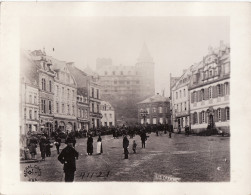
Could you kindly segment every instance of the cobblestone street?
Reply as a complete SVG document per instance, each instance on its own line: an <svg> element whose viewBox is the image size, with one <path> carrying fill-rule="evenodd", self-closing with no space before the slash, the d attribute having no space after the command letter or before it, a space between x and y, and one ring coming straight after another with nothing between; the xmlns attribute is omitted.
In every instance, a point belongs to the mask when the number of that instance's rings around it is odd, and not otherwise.
<svg viewBox="0 0 251 195"><path fill-rule="evenodd" d="M77 161L77 170L75 174L75 181L158 181L154 176L155 174L167 176L169 179L175 178L182 182L203 181L230 181L230 163L229 138L216 136L208 137L190 136L188 137L183 134L173 134L171 140L166 133L158 137L152 133L147 141L145 150L141 148L140 136L134 137L138 145L136 154L133 154L131 146L133 139L130 138L129 159L125 160L123 155L122 138L115 139L111 136L103 136L103 147L104 153L100 155L95 154L96 148L96 136L94 139L94 155L90 156L86 155L86 139L78 139L76 148L80 155ZM37 165L41 170L41 175L37 181L64 181L63 166L57 159L57 155L54 147L52 147L52 157L47 157L45 161L31 164L32 165ZM24 169L30 164L21 164L21 180L27 181L28 179L23 176ZM66 145L62 144L61 149Z"/></svg>

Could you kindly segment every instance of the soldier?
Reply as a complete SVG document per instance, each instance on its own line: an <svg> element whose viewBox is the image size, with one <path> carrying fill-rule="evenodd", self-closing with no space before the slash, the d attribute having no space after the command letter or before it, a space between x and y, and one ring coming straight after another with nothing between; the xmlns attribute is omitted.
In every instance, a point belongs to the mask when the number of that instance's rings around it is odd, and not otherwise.
<svg viewBox="0 0 251 195"><path fill-rule="evenodd" d="M58 159L63 165L64 163L64 167L63 169L65 173L65 182L73 182L74 180L74 174L76 170L76 158L77 160L79 155L78 152L73 148L73 144L74 140L68 138L66 141L67 145L62 151L58 157Z"/></svg>

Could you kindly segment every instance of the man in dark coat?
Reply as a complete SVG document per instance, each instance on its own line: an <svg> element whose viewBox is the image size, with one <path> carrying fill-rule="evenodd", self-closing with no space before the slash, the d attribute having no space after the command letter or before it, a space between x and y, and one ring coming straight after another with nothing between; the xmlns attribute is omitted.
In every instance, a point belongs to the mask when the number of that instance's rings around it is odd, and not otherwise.
<svg viewBox="0 0 251 195"><path fill-rule="evenodd" d="M71 139L67 139L66 141L67 145L62 151L58 157L58 160L64 165L63 169L65 173L65 182L73 182L74 180L74 174L76 170L76 158L77 160L79 155L78 153L73 147L73 140Z"/></svg>
<svg viewBox="0 0 251 195"><path fill-rule="evenodd" d="M145 148L145 142L147 138L145 131L142 131L141 136L140 134L142 144L142 148Z"/></svg>
<svg viewBox="0 0 251 195"><path fill-rule="evenodd" d="M125 135L123 139L123 145L125 157L123 158L128 159L128 154L129 152L128 151L129 141L126 135Z"/></svg>
<svg viewBox="0 0 251 195"><path fill-rule="evenodd" d="M45 160L46 144L46 138L44 137L42 137L39 144L40 148L40 149L42 160Z"/></svg>
<svg viewBox="0 0 251 195"><path fill-rule="evenodd" d="M87 140L87 151L88 155L92 155L93 151L93 140L92 135L89 135L88 139Z"/></svg>
<svg viewBox="0 0 251 195"><path fill-rule="evenodd" d="M55 145L57 150L58 155L60 153L59 149L61 144L61 140L60 137L56 137L55 141Z"/></svg>

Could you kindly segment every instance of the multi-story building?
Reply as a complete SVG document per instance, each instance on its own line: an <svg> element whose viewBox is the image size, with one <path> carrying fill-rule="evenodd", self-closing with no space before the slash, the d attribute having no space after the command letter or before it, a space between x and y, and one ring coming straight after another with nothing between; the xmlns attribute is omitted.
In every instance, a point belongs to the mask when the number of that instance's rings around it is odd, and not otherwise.
<svg viewBox="0 0 251 195"><path fill-rule="evenodd" d="M68 131L68 132L77 130L77 85L74 78L73 77L68 69L66 62L57 60L47 55L47 59L51 61L52 65L52 69L53 69L55 73L54 82L54 102L53 100L54 106L54 128L55 130L59 129L62 131Z"/></svg>
<svg viewBox="0 0 251 195"><path fill-rule="evenodd" d="M115 113L114 109L110 103L105 101L101 101L101 112L102 116L101 123L102 121L102 126L106 126L107 128L107 126L112 127L110 126L115 126Z"/></svg>
<svg viewBox="0 0 251 195"><path fill-rule="evenodd" d="M221 42L220 47L214 50L210 48L208 54L204 57L202 62L200 62L198 67L192 72L192 76L191 83L189 89L190 97L190 107L191 127L192 131L197 132L205 130L209 125L213 126L229 133L230 107L229 103L230 87L230 48L226 45Z"/></svg>
<svg viewBox="0 0 251 195"><path fill-rule="evenodd" d="M36 50L30 53L31 61L32 59L35 64L36 69L37 67L38 77L39 94L40 110L39 116L40 122L40 128L44 131L49 135L52 133L53 129L53 117L54 103L53 105L54 99L54 81L55 73L52 69L52 63L48 60L46 58L46 53L41 51L42 50Z"/></svg>
<svg viewBox="0 0 251 195"><path fill-rule="evenodd" d="M101 87L98 81L98 76L94 75L90 75L90 85L89 92L90 96L89 97L90 117L90 128L99 128L101 125L101 121L102 115L100 110L101 100L100 95L100 91Z"/></svg>
<svg viewBox="0 0 251 195"><path fill-rule="evenodd" d="M138 103L138 122L141 124L171 124L170 102L169 98L162 96L157 93L157 94Z"/></svg>
<svg viewBox="0 0 251 195"><path fill-rule="evenodd" d="M121 120L122 118L129 123L134 121L137 117L137 108L136 104L140 101L151 96L155 94L154 67L154 63L145 44L144 45L135 66L123 66L121 65L117 66L113 65L111 59L97 59L97 72L100 77L100 82L102 86L102 99L111 103L116 111L116 119Z"/></svg>
<svg viewBox="0 0 251 195"><path fill-rule="evenodd" d="M32 75L31 73L31 69L35 67L35 65L29 59L26 53L22 52L21 53L21 65L20 70L21 68L20 75L21 80L20 83L20 125L21 135L25 135L29 132L36 131L39 129L39 95L38 84L38 80L36 76L38 74L34 71Z"/></svg>
<svg viewBox="0 0 251 195"><path fill-rule="evenodd" d="M74 63L67 63L67 65L68 69L73 76L77 84L77 124L78 122L77 129L80 130L88 130L90 125L90 124L89 111L90 113L89 106L90 102L89 101L89 89L90 79L86 73L76 67L75 67Z"/></svg>
<svg viewBox="0 0 251 195"><path fill-rule="evenodd" d="M190 115L190 108L188 87L190 83L191 73L191 71L193 67L191 67L188 69L183 71L183 75L178 79L176 80L175 85L174 83L171 90L172 104L172 123L175 129L181 128L182 131L186 125L190 125L190 119L189 121Z"/></svg>

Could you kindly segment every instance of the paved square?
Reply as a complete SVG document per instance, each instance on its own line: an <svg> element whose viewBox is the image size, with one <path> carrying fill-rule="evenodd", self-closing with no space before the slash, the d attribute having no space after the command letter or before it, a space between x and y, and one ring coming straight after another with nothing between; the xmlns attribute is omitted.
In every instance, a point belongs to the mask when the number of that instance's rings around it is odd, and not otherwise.
<svg viewBox="0 0 251 195"><path fill-rule="evenodd" d="M86 152L86 146L87 138L77 139L76 149L79 153L79 158L77 161L77 170L75 173L75 181L79 182L84 181L148 181L185 182L230 181L230 137L211 136L207 137L199 136L186 136L183 134L173 134L171 140L166 133L161 136L156 136L153 132L147 140L145 149L141 149L141 144L140 137L136 135L133 139L129 139L130 143L129 150L129 159L124 159L122 144L123 138L115 139L111 136L103 136L102 141L104 154L100 155L96 155L96 147L97 137L94 137L94 155L88 156ZM51 157L47 157L45 161L38 162L33 164L38 166L41 170L41 175L37 181L64 181L63 165L57 160L57 156L54 145ZM21 164L21 180L28 181L24 177L23 171L30 163ZM136 139L137 147L137 153L133 155L132 148L132 141ZM62 144L61 149L66 145ZM38 154L38 159L42 158Z"/></svg>

